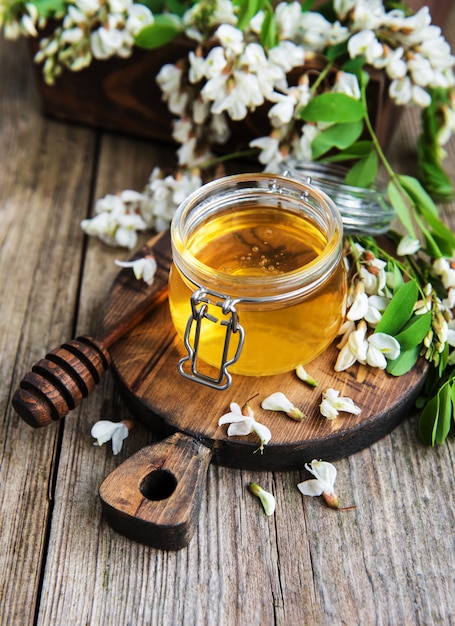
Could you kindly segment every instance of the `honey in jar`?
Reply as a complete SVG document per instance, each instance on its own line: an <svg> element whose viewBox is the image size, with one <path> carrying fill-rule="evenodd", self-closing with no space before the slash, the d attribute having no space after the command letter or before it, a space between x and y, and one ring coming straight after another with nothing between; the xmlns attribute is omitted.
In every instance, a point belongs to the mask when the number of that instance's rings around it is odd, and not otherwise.
<svg viewBox="0 0 455 626"><path fill-rule="evenodd" d="M266 174L243 174L219 179L202 187L186 199L176 212L171 227L173 259L169 282L169 305L174 326L186 345L189 355L180 365L181 373L211 386L224 388L230 384L230 372L243 375L262 376L286 372L312 360L327 348L337 334L345 310L346 278L341 256L342 240L341 217L332 201L323 193L306 184L288 178ZM220 374L201 373L200 362L214 366Z"/></svg>

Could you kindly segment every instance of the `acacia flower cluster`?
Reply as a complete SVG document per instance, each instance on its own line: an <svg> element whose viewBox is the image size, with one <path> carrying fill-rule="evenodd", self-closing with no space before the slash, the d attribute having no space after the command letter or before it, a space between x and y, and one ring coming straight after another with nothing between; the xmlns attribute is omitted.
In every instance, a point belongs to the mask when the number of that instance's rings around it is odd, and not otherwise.
<svg viewBox="0 0 455 626"><path fill-rule="evenodd" d="M152 172L148 182L142 192L131 190L125 190L117 194L108 194L95 203L95 216L82 221L81 226L86 234L96 236L106 243L113 246L122 246L131 249L137 245L137 232L152 229L161 232L168 227L176 208L188 195L203 183L197 172L179 173L175 176L166 174L157 166Z"/></svg>
<svg viewBox="0 0 455 626"><path fill-rule="evenodd" d="M344 371L357 362L382 369L386 368L388 359L396 359L400 353L400 345L396 339L384 333L376 333L372 332L378 325L393 295L395 274L386 270L387 262L379 258L370 250L366 249L358 243L354 242L351 249L357 261L358 273L351 283L346 318L340 330L342 336L341 340L337 345L340 351L335 366L335 371Z"/></svg>
<svg viewBox="0 0 455 626"><path fill-rule="evenodd" d="M197 7L184 20L187 36L197 38L198 47L175 65L164 65L157 79L171 112L180 118L175 127L174 138L182 143L182 151L179 155L179 165L194 165L207 157L211 145L225 142L229 135L228 120L241 120L267 102L271 133L251 140L250 147L260 149L259 160L268 171L277 171L281 162L290 155L299 160L314 159L313 140L331 123L302 123L300 112L318 92L309 79L313 70L305 69L305 62L333 46L344 43L351 59L365 58L368 64L384 71L390 81L389 95L399 105L416 104L425 108L431 103L431 89L454 87L453 67L454 59L439 27L432 25L428 7L423 7L416 15L408 16L401 10L386 11L382 2L377 0L362 0L358 2L334 2L333 7L338 18L331 23L319 12L303 11L299 2L282 2L276 6L274 14L276 41L268 48L260 40L266 11L259 11L246 26L241 27L233 14L223 13L225 21L216 28L212 20L209 25L214 34L199 31L191 21L197 19ZM338 71L331 86L324 85L325 90L345 94L359 100L361 95L356 76L348 72ZM446 113L440 134L440 143L444 144L455 128L454 100L445 109ZM290 78L298 67L298 80ZM183 149L189 142L192 150Z"/></svg>
<svg viewBox="0 0 455 626"><path fill-rule="evenodd" d="M135 35L147 25L153 22L153 14L145 5L127 0L75 0L67 4L66 13L61 23L49 37L44 37L40 42L40 49L36 55L36 62L43 63L43 73L47 84L54 84L56 79L66 68L72 71L78 71L90 65L93 58L103 60L114 56L129 57L135 45Z"/></svg>

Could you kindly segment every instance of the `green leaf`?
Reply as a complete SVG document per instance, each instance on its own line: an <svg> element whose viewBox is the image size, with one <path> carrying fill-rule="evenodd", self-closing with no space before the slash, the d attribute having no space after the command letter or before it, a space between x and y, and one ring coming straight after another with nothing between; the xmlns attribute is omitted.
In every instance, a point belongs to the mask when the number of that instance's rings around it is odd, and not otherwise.
<svg viewBox="0 0 455 626"><path fill-rule="evenodd" d="M411 319L395 337L395 338L400 344L402 351L406 351L416 346L420 345L431 326L431 313L430 311L422 315L414 315Z"/></svg>
<svg viewBox="0 0 455 626"><path fill-rule="evenodd" d="M435 442L437 428L439 415L439 395L437 394L432 398L431 398L422 411L419 418L418 427L419 435L426 444L433 446Z"/></svg>
<svg viewBox="0 0 455 626"><path fill-rule="evenodd" d="M261 11L265 4L264 0L244 0L238 3L239 10L237 27L241 30L245 30L248 26L252 18L260 11Z"/></svg>
<svg viewBox="0 0 455 626"><path fill-rule="evenodd" d="M40 16L45 17L50 17L56 14L64 13L66 9L66 4L65 0L35 0L31 3L34 4L37 9Z"/></svg>
<svg viewBox="0 0 455 626"><path fill-rule="evenodd" d="M345 182L350 185L368 188L376 179L378 168L378 159L376 151L372 151L366 156L358 161L349 171L346 177Z"/></svg>
<svg viewBox="0 0 455 626"><path fill-rule="evenodd" d="M412 315L414 307L417 301L418 293L418 288L415 280L411 280L400 287L394 294L374 332L382 332L390 335L395 336L401 331Z"/></svg>
<svg viewBox="0 0 455 626"><path fill-rule="evenodd" d="M406 191L425 217L428 214L433 214L434 216L438 216L438 210L434 202L418 180L413 177L405 175L399 175L398 178L402 186Z"/></svg>
<svg viewBox="0 0 455 626"><path fill-rule="evenodd" d="M179 16L179 17L183 17L183 16L188 9L188 5L184 1L172 0L166 0L165 3L169 12Z"/></svg>
<svg viewBox="0 0 455 626"><path fill-rule="evenodd" d="M394 289L396 290L404 284L403 276L400 269L396 263L390 263L391 266L389 270L393 273L393 277L392 284L394 285Z"/></svg>
<svg viewBox="0 0 455 626"><path fill-rule="evenodd" d="M364 115L364 110L362 102L342 93L332 93L326 92L314 97L306 106L301 113L301 118L308 122L320 122L343 123L358 121L363 119Z"/></svg>
<svg viewBox="0 0 455 626"><path fill-rule="evenodd" d="M445 235L439 233L439 228L432 230L432 235L435 242L438 246L443 256L452 257L455 246L455 241L451 241L454 239L452 231L450 231Z"/></svg>
<svg viewBox="0 0 455 626"><path fill-rule="evenodd" d="M352 145L358 138L361 134L363 129L363 122L359 120L354 122L336 124L328 128L317 135L311 144L312 154L315 159L319 157L326 152L333 148L344 149Z"/></svg>
<svg viewBox="0 0 455 626"><path fill-rule="evenodd" d="M261 28L261 32L260 39L263 46L266 50L270 49L277 45L278 41L278 37L276 23L273 12L270 9L264 12L264 17Z"/></svg>
<svg viewBox="0 0 455 626"><path fill-rule="evenodd" d="M439 398L439 413L435 437L436 443L443 444L450 430L452 416L453 412L452 395L452 386L446 383L440 390L438 394Z"/></svg>
<svg viewBox="0 0 455 626"><path fill-rule="evenodd" d="M366 141L362 140L355 143L350 146L345 150L341 151L336 154L328 156L323 159L324 162L340 162L348 160L356 160L360 157L366 156L373 151L373 145L371 141Z"/></svg>
<svg viewBox="0 0 455 626"><path fill-rule="evenodd" d="M434 215L431 213L424 213L423 215L428 225L431 229L431 234L436 244L442 251L446 251L446 256L452 256L455 245L455 236L451 229L447 225L443 223L439 217Z"/></svg>
<svg viewBox="0 0 455 626"><path fill-rule="evenodd" d="M425 240L425 250L428 255L433 258L439 258L444 256L444 255L437 242L432 235L430 231L422 225L421 226L422 233Z"/></svg>
<svg viewBox="0 0 455 626"><path fill-rule="evenodd" d="M420 346L414 346L408 350L401 352L399 356L395 360L388 361L386 371L390 374L397 377L405 374L413 368L419 357L420 351Z"/></svg>
<svg viewBox="0 0 455 626"><path fill-rule="evenodd" d="M410 176L400 175L399 180L403 188L409 196L414 204L417 210L424 218L430 228L430 232L424 232L427 245L427 251L429 255L434 257L447 256L452 256L455 245L455 236L450 228L442 222L439 216L438 209L434 202L418 180Z"/></svg>
<svg viewBox="0 0 455 626"><path fill-rule="evenodd" d="M147 49L154 49L162 46L174 40L177 35L182 32L183 28L181 21L175 16L168 14L162 14L155 16L154 22L143 29L136 35L135 40L136 46Z"/></svg>
<svg viewBox="0 0 455 626"><path fill-rule="evenodd" d="M366 62L365 57L360 56L353 59L350 59L343 64L341 68L345 72L354 74L358 77L361 77L362 70Z"/></svg>
<svg viewBox="0 0 455 626"><path fill-rule="evenodd" d="M394 181L391 180L388 184L387 190L389 198L393 208L394 208L398 217L411 236L416 237L413 223L410 216L409 209L401 192Z"/></svg>
<svg viewBox="0 0 455 626"><path fill-rule="evenodd" d="M331 46L326 50L325 55L329 61L334 61L339 58L347 55L348 49L347 45L348 41L346 38L346 40Z"/></svg>

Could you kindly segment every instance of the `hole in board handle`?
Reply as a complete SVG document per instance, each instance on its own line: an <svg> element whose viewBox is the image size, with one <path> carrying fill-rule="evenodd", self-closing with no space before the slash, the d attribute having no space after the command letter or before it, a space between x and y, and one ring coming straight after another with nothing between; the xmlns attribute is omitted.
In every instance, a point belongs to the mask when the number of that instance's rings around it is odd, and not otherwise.
<svg viewBox="0 0 455 626"><path fill-rule="evenodd" d="M140 485L140 491L145 498L154 501L164 500L171 496L177 485L177 481L174 475L169 470L156 469L145 476Z"/></svg>

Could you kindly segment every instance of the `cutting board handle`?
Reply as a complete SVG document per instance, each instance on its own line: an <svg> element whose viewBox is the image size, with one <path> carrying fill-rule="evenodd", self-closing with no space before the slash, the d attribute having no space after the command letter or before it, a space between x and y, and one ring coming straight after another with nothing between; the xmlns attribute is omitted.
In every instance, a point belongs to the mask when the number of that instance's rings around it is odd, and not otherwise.
<svg viewBox="0 0 455 626"><path fill-rule="evenodd" d="M213 452L202 443L182 433L178 432L161 441L143 448L110 473L101 484L99 491L104 517L110 526L130 539L157 548L167 550L178 550L188 545L197 526L201 502L204 496L207 472Z"/></svg>

